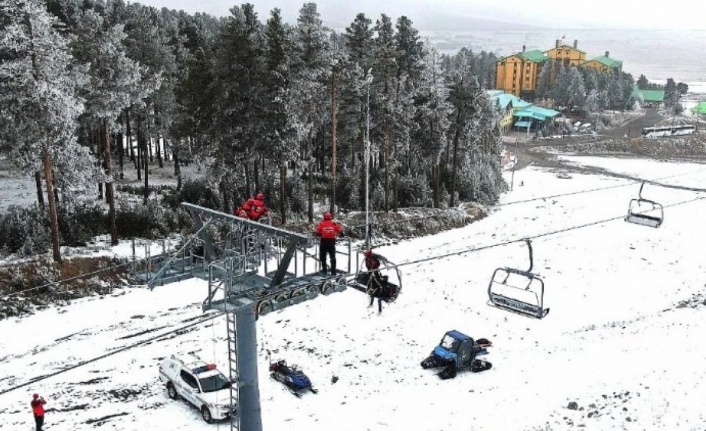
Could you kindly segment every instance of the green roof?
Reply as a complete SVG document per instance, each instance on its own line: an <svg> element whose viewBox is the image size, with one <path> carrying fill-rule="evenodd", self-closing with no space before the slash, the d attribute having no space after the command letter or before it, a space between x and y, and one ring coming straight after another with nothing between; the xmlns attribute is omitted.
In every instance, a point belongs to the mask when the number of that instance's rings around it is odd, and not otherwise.
<svg viewBox="0 0 706 431"><path fill-rule="evenodd" d="M616 60L609 57L604 56L600 56L588 61L596 61L610 68L618 68L622 66L622 61Z"/></svg>
<svg viewBox="0 0 706 431"><path fill-rule="evenodd" d="M523 59L538 63L541 63L547 60L549 58L540 50L529 50L531 51L526 51L518 53Z"/></svg>
<svg viewBox="0 0 706 431"><path fill-rule="evenodd" d="M497 100L499 104L501 109L506 109L510 103L515 108L523 108L531 105L531 103L524 101L518 97L511 94L504 93L500 94L490 97L493 99Z"/></svg>
<svg viewBox="0 0 706 431"><path fill-rule="evenodd" d="M559 115L559 112L551 109L548 109L536 106L530 106L522 110L514 113L513 116L521 118L527 118L527 117L542 121L555 116Z"/></svg>
<svg viewBox="0 0 706 431"><path fill-rule="evenodd" d="M694 112L696 114L702 114L706 115L706 101L700 101L693 109L692 107L692 112Z"/></svg>
<svg viewBox="0 0 706 431"><path fill-rule="evenodd" d="M641 95L643 100L646 102L664 102L665 91L659 90L643 90L635 87L632 94L633 97L637 97Z"/></svg>

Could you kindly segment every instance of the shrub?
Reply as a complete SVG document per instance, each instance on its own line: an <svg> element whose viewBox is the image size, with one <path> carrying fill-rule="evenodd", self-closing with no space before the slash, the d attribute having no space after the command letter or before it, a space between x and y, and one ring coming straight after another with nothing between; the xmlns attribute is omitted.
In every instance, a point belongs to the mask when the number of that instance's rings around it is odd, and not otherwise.
<svg viewBox="0 0 706 431"><path fill-rule="evenodd" d="M221 210L221 200L217 191L213 189L206 179L198 179L196 180L188 180L183 183L181 190L175 190L165 196L164 201L171 209L176 210L182 202L186 202L215 210Z"/></svg>

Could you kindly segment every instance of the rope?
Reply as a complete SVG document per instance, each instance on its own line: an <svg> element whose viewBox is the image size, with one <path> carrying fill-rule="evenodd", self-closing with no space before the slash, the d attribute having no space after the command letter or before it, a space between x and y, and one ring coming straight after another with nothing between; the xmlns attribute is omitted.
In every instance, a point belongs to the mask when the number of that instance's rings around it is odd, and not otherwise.
<svg viewBox="0 0 706 431"><path fill-rule="evenodd" d="M565 228L560 229L543 233L528 237L521 238L474 248L470 248L444 254L401 263L395 266L398 267L414 265L453 256L480 251L522 242L526 239L534 239L546 237L602 224L626 218L623 215L619 216ZM673 207L690 203L700 200L705 199L705 197L699 197L679 202L673 204L665 205L664 208Z"/></svg>

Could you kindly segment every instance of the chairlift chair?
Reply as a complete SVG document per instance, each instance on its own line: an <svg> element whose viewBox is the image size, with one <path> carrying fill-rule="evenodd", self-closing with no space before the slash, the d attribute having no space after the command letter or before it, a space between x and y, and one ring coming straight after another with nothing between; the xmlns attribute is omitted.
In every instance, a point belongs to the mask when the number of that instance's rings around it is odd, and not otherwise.
<svg viewBox="0 0 706 431"><path fill-rule="evenodd" d="M401 272L395 264L384 258L381 261L381 268L378 270L380 274L380 279L382 283L382 295L373 294L375 281L372 275L372 272L367 270L365 266L365 259L362 260L355 276L349 281L349 285L354 288L387 303L392 303L398 298L402 288L402 279Z"/></svg>
<svg viewBox="0 0 706 431"><path fill-rule="evenodd" d="M660 227L664 218L663 206L656 202L649 200L643 198L641 194L645 184L645 182L643 182L640 188L638 198L630 201L627 217L625 219L626 222L656 228ZM651 207L646 211L641 211L641 208L647 205ZM651 215L646 213L656 211L660 214L658 215Z"/></svg>
<svg viewBox="0 0 706 431"><path fill-rule="evenodd" d="M507 267L497 268L494 272L488 287L489 305L510 311L524 316L542 319L549 313L549 308L544 308L544 282L538 275L533 273L533 251L530 239L524 239L528 246L530 265L528 270L521 270ZM508 281L523 280L524 286L520 286L517 282L513 285Z"/></svg>

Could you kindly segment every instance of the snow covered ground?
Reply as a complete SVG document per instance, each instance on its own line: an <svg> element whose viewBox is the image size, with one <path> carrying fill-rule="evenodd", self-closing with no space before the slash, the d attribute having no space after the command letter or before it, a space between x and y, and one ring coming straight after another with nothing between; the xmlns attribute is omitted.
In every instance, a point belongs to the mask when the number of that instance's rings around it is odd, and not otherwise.
<svg viewBox="0 0 706 431"><path fill-rule="evenodd" d="M563 232L534 239L535 269L545 280L549 315L540 322L487 306L487 285L494 269L500 266L527 267L527 252L522 242L401 267L405 290L379 317L362 293L350 290L265 316L258 323L260 389L265 430L393 430L434 431L456 429L519 431L584 429L595 430L703 430L704 418L706 344L702 335L706 329L703 216L706 204L696 193L646 186L644 195L665 205L665 222L658 230L617 220L573 230L567 229L625 215L630 198L636 197L640 184L607 176L571 174L571 179L558 179L555 172L531 168L515 171L514 188L490 216L467 227L379 249L390 260L401 263L559 231ZM227 425L205 425L196 409L169 399L158 381L158 364L167 354L192 352L226 367L225 319L221 317L5 394L6 389L203 319L200 304L206 293L206 282L191 280L150 291L137 288L120 291L103 298L85 298L64 309L49 309L28 317L0 322L0 430L31 430L30 394L38 391L48 400L47 428L52 431L107 429L122 431L165 430L214 430ZM448 329L494 341L487 358L494 368L481 374L460 373L454 380L442 381L419 365ZM664 183L706 187L706 166L606 158L566 157L570 161L650 179L669 177ZM321 392L298 399L268 377L265 348L303 368ZM537 200L530 199L600 188L604 190ZM575 401L577 410L566 408Z"/></svg>

